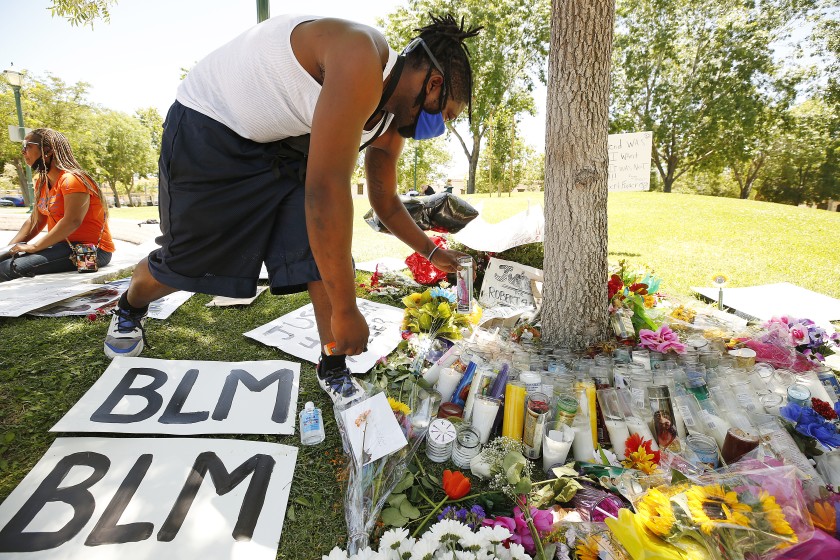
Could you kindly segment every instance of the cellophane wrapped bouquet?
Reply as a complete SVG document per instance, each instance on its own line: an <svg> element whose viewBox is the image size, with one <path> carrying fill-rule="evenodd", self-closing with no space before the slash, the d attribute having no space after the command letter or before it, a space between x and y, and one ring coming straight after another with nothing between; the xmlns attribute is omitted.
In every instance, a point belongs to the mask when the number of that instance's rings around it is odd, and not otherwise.
<svg viewBox="0 0 840 560"><path fill-rule="evenodd" d="M613 534L634 560L670 559L677 560L766 560L774 557L795 545L811 538L813 529L795 467L787 465L769 466L755 460L745 460L729 468L702 475L693 480L687 480L650 489L635 504L636 514L622 508L617 518L605 520Z"/></svg>

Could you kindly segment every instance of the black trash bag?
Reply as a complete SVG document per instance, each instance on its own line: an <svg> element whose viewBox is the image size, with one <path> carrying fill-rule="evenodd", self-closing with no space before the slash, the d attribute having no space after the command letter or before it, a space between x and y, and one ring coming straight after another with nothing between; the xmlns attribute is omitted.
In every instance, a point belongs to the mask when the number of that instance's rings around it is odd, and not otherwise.
<svg viewBox="0 0 840 560"><path fill-rule="evenodd" d="M446 233L457 233L478 215L478 211L466 201L450 193L439 193L429 196L418 196L414 197L404 196L399 197L414 221L424 231L431 230ZM390 233L371 208L365 215L364 219L374 231L386 233Z"/></svg>

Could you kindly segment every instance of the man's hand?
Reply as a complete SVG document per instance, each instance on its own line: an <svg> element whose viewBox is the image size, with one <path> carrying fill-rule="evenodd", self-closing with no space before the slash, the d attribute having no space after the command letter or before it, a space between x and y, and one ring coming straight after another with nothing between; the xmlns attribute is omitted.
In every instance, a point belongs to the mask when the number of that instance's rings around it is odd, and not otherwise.
<svg viewBox="0 0 840 560"><path fill-rule="evenodd" d="M331 321L331 328L335 343L335 353L339 354L354 355L358 355L364 352L367 348L367 344L369 336L369 329L364 317L354 305L352 310L341 312L333 311Z"/></svg>
<svg viewBox="0 0 840 560"><path fill-rule="evenodd" d="M471 257L468 255L458 251L439 249L437 249L432 256L431 263L440 270L450 273L456 273L458 266L458 258L463 257Z"/></svg>

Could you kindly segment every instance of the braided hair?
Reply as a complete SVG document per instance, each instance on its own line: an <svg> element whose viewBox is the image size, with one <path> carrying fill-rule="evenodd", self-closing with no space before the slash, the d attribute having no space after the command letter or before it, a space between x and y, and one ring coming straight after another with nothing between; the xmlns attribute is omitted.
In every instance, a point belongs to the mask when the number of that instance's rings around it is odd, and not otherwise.
<svg viewBox="0 0 840 560"><path fill-rule="evenodd" d="M106 217L108 213L108 203L102 190L88 173L83 170L75 158L67 138L60 132L47 128L40 128L29 132L32 139L38 144L42 159L46 158L45 147L49 149L52 160L51 166L72 174L82 182L91 194L95 194L100 200L104 209ZM33 167L37 174L37 181L41 183L44 189L47 184L46 176L48 171L45 160L43 165Z"/></svg>
<svg viewBox="0 0 840 560"><path fill-rule="evenodd" d="M468 103L468 115L471 121L472 77L472 72L469 60L470 53L464 40L476 36L482 27L465 28L463 16L460 23L450 14L439 17L429 13L432 23L423 27L415 29L442 66L445 74L444 88L441 106L445 106L447 99L451 98ZM408 54L407 61L412 67L419 68L428 63L430 76L433 67L424 49L414 49Z"/></svg>

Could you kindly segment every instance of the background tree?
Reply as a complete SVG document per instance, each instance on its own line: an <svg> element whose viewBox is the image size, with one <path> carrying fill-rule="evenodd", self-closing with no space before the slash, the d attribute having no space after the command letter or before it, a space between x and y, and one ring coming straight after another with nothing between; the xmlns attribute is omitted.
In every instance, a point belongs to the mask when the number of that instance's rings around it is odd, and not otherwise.
<svg viewBox="0 0 840 560"><path fill-rule="evenodd" d="M821 99L811 99L791 110L790 115L791 124L776 136L768 162L765 177L761 180L757 199L796 205L804 203L821 203L830 198L840 198L840 180L835 173L824 173L837 163L837 148L832 136L831 108Z"/></svg>
<svg viewBox="0 0 840 560"><path fill-rule="evenodd" d="M499 197L502 192L509 193L518 186L525 172L529 156L535 151L526 145L521 134L517 134L517 121L515 109L509 107L495 113L490 121L488 132L487 148L482 152L479 165L479 175L477 181L477 190L481 192L496 192Z"/></svg>
<svg viewBox="0 0 840 560"><path fill-rule="evenodd" d="M416 163L416 189L422 193L423 187L445 180L447 173L446 166L451 162L452 156L446 147L446 143L443 137L421 141L407 140L405 146L398 162L398 191L404 193L415 189L415 161Z"/></svg>
<svg viewBox="0 0 840 560"><path fill-rule="evenodd" d="M607 285L607 188L608 154L607 147L611 54L614 18L614 0L553 0L551 19L551 47L549 56L546 137L546 167L544 267L545 276L542 322L544 337L550 343L578 348L608 338Z"/></svg>
<svg viewBox="0 0 840 560"><path fill-rule="evenodd" d="M377 23L382 26L391 45L398 49L416 35L415 29L421 27L429 12L437 14L451 13L459 19L463 16L470 26L483 26L484 30L475 38L468 41L472 65L474 86L471 124L448 127L458 140L469 163L467 193L474 193L481 146L487 132L491 115L508 107L521 107L530 101L535 80L543 80L543 68L548 38L549 4L547 0L501 0L494 2L479 0L409 0L407 4Z"/></svg>
<svg viewBox="0 0 840 560"><path fill-rule="evenodd" d="M110 21L109 7L117 4L117 0L53 0L52 4L49 8L53 16L58 16L67 19L73 26L82 25L90 25L92 29L94 21L100 19L107 23Z"/></svg>
<svg viewBox="0 0 840 560"><path fill-rule="evenodd" d="M102 177L112 190L114 197L114 206L121 207L118 185L121 183L128 197L128 204L134 206L131 196L134 190L135 176L144 176L156 171L156 154L152 146L150 130L137 119L118 111L104 111L97 117L96 122L100 144L100 151L98 159L101 170Z"/></svg>
<svg viewBox="0 0 840 560"><path fill-rule="evenodd" d="M653 130L653 163L660 177L664 192L671 192L675 181L692 169L729 163L742 164L751 158L747 153L767 120L766 108L770 99L783 99L787 91L777 92L779 69L773 60L773 44L787 36L790 26L809 10L814 1L770 0L758 3L721 0L618 0L614 59L613 63L612 130L618 132ZM727 151L719 141L734 130Z"/></svg>

